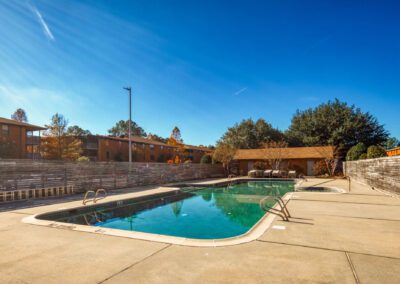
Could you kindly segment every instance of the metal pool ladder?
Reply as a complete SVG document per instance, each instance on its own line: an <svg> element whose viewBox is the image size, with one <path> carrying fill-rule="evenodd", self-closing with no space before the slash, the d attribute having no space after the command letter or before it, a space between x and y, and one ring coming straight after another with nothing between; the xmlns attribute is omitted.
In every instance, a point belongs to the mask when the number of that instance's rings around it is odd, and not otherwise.
<svg viewBox="0 0 400 284"><path fill-rule="evenodd" d="M271 213L280 217L285 221L289 221L289 218L291 218L291 216L286 206L287 205L280 196L267 196L260 200L259 204L261 209L267 212ZM280 208L281 209L274 208L264 203L267 201L274 201L278 203Z"/></svg>
<svg viewBox="0 0 400 284"><path fill-rule="evenodd" d="M107 195L107 193L105 189L101 188L99 189L97 189L96 192L92 190L87 191L84 196L83 201L83 205L87 205L85 204L89 201L88 198L89 194L94 194L93 203L96 203L97 201L97 200L105 198ZM105 195L101 198L98 198L99 193L103 193Z"/></svg>

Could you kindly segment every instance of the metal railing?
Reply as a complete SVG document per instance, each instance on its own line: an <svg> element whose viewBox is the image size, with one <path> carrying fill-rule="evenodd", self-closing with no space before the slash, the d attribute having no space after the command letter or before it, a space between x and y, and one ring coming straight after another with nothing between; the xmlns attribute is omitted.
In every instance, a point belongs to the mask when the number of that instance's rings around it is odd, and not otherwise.
<svg viewBox="0 0 400 284"><path fill-rule="evenodd" d="M278 216L282 218L283 221L289 221L289 218L291 218L291 216L286 206L288 201L285 203L282 199L281 197L271 196L267 196L260 200L259 204L260 208L266 212L268 212ZM275 202L273 206L266 204L266 201L271 201ZM279 205L280 209L276 208L275 207L276 201Z"/></svg>
<svg viewBox="0 0 400 284"><path fill-rule="evenodd" d="M107 196L107 193L105 189L99 188L101 189L97 189L96 192L92 190L86 191L85 195L82 202L84 206L85 205L91 200L89 199L88 198L89 194L94 194L93 201L93 203L96 203L98 200L103 199ZM103 193L103 197L101 198L98 197L99 193Z"/></svg>

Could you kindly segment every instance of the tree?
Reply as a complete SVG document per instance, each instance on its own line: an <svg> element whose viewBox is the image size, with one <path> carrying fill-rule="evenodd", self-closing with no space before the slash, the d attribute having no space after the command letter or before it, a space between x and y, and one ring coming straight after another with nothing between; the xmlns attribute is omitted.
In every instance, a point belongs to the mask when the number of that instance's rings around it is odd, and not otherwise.
<svg viewBox="0 0 400 284"><path fill-rule="evenodd" d="M218 143L218 144L213 154L213 159L223 164L223 166L227 174L229 174L230 164L230 163L233 159L236 152L236 148L229 144L223 143Z"/></svg>
<svg viewBox="0 0 400 284"><path fill-rule="evenodd" d="M176 154L174 159L175 163L179 163L183 160L187 160L188 155L187 150L185 146L181 137L181 133L178 127L175 127L172 131L172 132L168 140L167 139L167 144L175 147Z"/></svg>
<svg viewBox="0 0 400 284"><path fill-rule="evenodd" d="M290 126L287 132L288 140L291 146L311 146L332 145L338 148L339 157L343 157L346 152L353 146L361 142L367 146L374 145L379 145L385 142L388 138L388 134L383 125L379 124L376 118L367 112L363 112L354 105L350 106L336 99L333 101L329 101L320 105L315 108L311 108L304 111L297 111L293 118Z"/></svg>
<svg viewBox="0 0 400 284"><path fill-rule="evenodd" d="M164 143L167 143L168 139L169 138L164 138L155 134L153 134L149 133L147 136L148 139Z"/></svg>
<svg viewBox="0 0 400 284"><path fill-rule="evenodd" d="M385 142L384 145L384 146L386 150L392 149L398 146L400 146L400 142L397 138L393 137L388 138Z"/></svg>
<svg viewBox="0 0 400 284"><path fill-rule="evenodd" d="M364 143L358 143L358 144L350 148L351 149L347 152L346 159L348 161L352 161L359 160L361 155L367 152L367 148Z"/></svg>
<svg viewBox="0 0 400 284"><path fill-rule="evenodd" d="M321 147L315 148L315 151L319 153L321 155L320 156L324 157L323 163L325 163L325 168L329 176L334 176L339 160L337 150L338 149L333 146L329 146L331 147Z"/></svg>
<svg viewBox="0 0 400 284"><path fill-rule="evenodd" d="M108 133L113 136L120 137L128 137L129 135L129 120L125 121L121 120L115 124L115 126L108 130ZM143 128L141 127L133 121L131 121L131 135L135 136L146 137L147 135Z"/></svg>
<svg viewBox="0 0 400 284"><path fill-rule="evenodd" d="M55 159L59 160L63 159L68 160L75 160L80 157L82 151L81 146L81 141L72 137L67 135L66 132L68 122L63 115L57 113L52 117L50 125L46 125L47 130L44 134L41 147L43 154L42 156L47 159Z"/></svg>
<svg viewBox="0 0 400 284"><path fill-rule="evenodd" d="M200 162L202 164L210 164L212 163L212 159L211 155L207 154L206 154L202 156Z"/></svg>
<svg viewBox="0 0 400 284"><path fill-rule="evenodd" d="M284 149L288 147L288 143L284 141L278 141L280 142L272 141L265 144L265 148L269 149L273 149L268 153L268 161L270 166L275 170L279 170L280 168L281 162L283 158L284 150Z"/></svg>
<svg viewBox="0 0 400 284"><path fill-rule="evenodd" d="M19 108L11 115L11 119L21 122L27 123L28 121L28 120L25 110L21 108Z"/></svg>
<svg viewBox="0 0 400 284"><path fill-rule="evenodd" d="M85 130L80 127L76 125L75 125L67 128L66 135L73 136L86 136L91 135L91 132L89 130Z"/></svg>
<svg viewBox="0 0 400 284"><path fill-rule="evenodd" d="M181 135L180 129L179 129L176 125L172 131L170 139L171 138L173 138L177 143L181 143L182 145L183 141Z"/></svg>
<svg viewBox="0 0 400 284"><path fill-rule="evenodd" d="M368 146L367 154L367 158L370 159L378 158L382 157L386 157L387 155L387 154L384 148L380 146L373 145L369 147Z"/></svg>
<svg viewBox="0 0 400 284"><path fill-rule="evenodd" d="M246 119L235 125L229 128L221 138L219 142L221 143L228 144L235 148L240 149L253 149L262 147L264 143L271 141L277 141L284 140L284 136L283 133L273 127L263 119L259 119L255 122L251 119Z"/></svg>

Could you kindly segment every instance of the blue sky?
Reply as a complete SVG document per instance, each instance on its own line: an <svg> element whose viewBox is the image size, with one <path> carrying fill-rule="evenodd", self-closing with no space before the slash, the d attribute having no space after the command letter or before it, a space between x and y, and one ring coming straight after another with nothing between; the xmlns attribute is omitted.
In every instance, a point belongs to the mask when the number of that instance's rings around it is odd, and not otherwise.
<svg viewBox="0 0 400 284"><path fill-rule="evenodd" d="M392 135L400 138L398 107L400 96L400 1L281 1L168 1L121 1L66 1L50 0L46 1L0 0L0 116L7 117L18 107L25 108L31 123L46 125L55 111L64 114L72 125L77 124L98 134L105 134L115 122L128 116L127 94L121 87L131 85L133 89L133 119L148 132L169 136L174 126L180 127L184 141L193 144L214 144L229 126L245 118L263 118L279 129L286 130L296 110L315 106L330 99L338 98L372 113L383 123Z"/></svg>

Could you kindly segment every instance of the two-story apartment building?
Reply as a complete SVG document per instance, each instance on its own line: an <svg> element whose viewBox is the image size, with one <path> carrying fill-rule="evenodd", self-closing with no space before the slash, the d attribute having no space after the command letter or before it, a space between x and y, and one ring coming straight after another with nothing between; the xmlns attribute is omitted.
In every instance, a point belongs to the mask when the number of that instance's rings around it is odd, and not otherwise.
<svg viewBox="0 0 400 284"><path fill-rule="evenodd" d="M158 141L143 137L133 136L131 137L132 147L132 161L137 162L166 162L178 155L184 160L188 159L195 163L199 163L203 155L213 153L209 148L189 145L184 145L183 148L171 145ZM128 138L124 138L98 135L89 135L82 137L78 137L82 142L82 155L89 157L93 161L129 161L129 142Z"/></svg>
<svg viewBox="0 0 400 284"><path fill-rule="evenodd" d="M0 117L0 158L19 159L36 159L40 158L40 131L46 130L46 128L5 118Z"/></svg>
<svg viewBox="0 0 400 284"><path fill-rule="evenodd" d="M170 159L172 159L176 150L176 147L157 141L141 137L134 136L131 137L132 147L132 161L137 162L165 162ZM99 136L98 149L98 161L105 161L113 160L117 161L129 161L129 142L128 138L122 138L103 136Z"/></svg>

